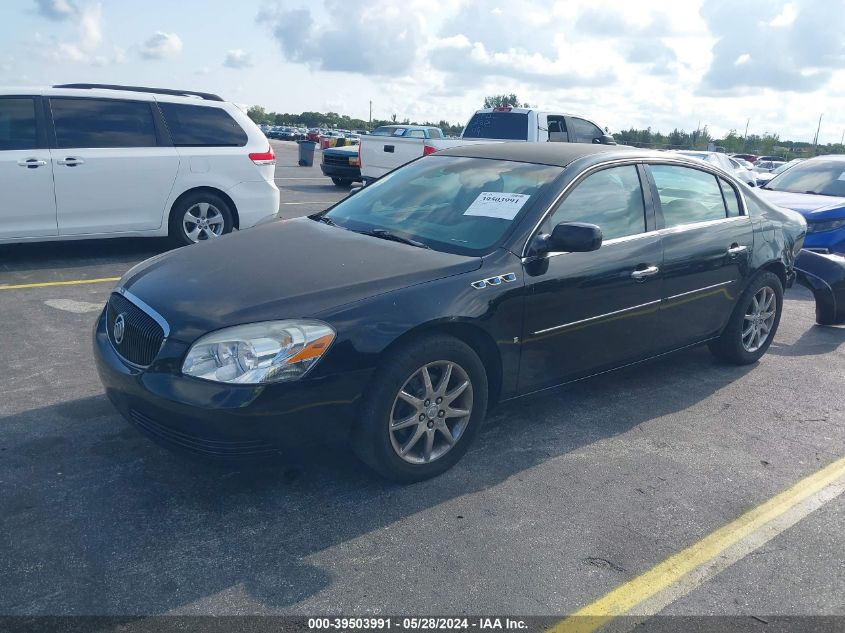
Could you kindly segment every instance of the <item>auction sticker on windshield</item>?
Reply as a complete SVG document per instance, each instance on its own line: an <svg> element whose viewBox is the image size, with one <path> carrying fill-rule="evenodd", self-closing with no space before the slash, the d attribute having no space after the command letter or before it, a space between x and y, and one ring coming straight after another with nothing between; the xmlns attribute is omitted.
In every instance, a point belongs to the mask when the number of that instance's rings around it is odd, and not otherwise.
<svg viewBox="0 0 845 633"><path fill-rule="evenodd" d="M479 216L503 219L509 220L513 220L520 210L531 196L526 194L491 192L482 192L463 214L466 216Z"/></svg>

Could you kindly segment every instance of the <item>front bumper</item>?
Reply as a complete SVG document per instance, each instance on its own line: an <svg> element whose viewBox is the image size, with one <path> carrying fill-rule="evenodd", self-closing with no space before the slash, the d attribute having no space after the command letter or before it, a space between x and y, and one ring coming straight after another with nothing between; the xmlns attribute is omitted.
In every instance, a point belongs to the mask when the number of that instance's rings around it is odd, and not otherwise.
<svg viewBox="0 0 845 633"><path fill-rule="evenodd" d="M335 178L354 181L360 181L361 177L360 168L357 166L346 166L335 164L320 163L321 169L324 175Z"/></svg>
<svg viewBox="0 0 845 633"><path fill-rule="evenodd" d="M346 434L370 372L360 371L270 385L227 385L186 377L178 372L188 345L166 339L154 363L147 369L138 369L127 364L115 351L106 332L106 320L104 311L96 322L93 344L96 367L108 398L127 420L156 442L167 447L211 458L252 458L280 453L294 455L304 447L324 441L328 437Z"/></svg>
<svg viewBox="0 0 845 633"><path fill-rule="evenodd" d="M845 229L841 228L836 230L813 233L808 232L804 241L804 248L818 252L845 254Z"/></svg>

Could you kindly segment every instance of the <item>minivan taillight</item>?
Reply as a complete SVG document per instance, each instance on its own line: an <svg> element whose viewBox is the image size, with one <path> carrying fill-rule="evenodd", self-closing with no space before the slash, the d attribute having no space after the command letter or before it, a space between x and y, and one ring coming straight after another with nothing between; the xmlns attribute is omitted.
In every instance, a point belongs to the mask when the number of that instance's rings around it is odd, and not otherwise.
<svg viewBox="0 0 845 633"><path fill-rule="evenodd" d="M249 158L257 165L275 165L276 159L272 146L268 146L268 150L266 152L256 153L250 153Z"/></svg>
<svg viewBox="0 0 845 633"><path fill-rule="evenodd" d="M425 156L436 153L438 150L434 147L430 145L424 145L423 152L423 156Z"/></svg>

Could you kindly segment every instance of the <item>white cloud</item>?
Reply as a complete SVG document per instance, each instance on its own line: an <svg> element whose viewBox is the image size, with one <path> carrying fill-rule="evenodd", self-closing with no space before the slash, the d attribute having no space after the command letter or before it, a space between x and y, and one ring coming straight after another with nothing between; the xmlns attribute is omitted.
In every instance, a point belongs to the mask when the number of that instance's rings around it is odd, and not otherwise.
<svg viewBox="0 0 845 633"><path fill-rule="evenodd" d="M141 45L139 53L143 59L156 60L170 58L177 56L183 50L183 44L181 39L177 34L157 31Z"/></svg>
<svg viewBox="0 0 845 633"><path fill-rule="evenodd" d="M250 67L254 64L250 54L240 49L228 50L223 65L229 68L236 69L240 69Z"/></svg>

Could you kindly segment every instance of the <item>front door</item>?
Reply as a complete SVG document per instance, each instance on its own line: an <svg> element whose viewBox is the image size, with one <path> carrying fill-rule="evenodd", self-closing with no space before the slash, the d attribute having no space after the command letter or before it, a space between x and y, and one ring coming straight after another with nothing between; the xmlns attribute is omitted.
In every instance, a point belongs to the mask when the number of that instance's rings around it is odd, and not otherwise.
<svg viewBox="0 0 845 633"><path fill-rule="evenodd" d="M588 176L578 183L544 222L541 231L547 233L559 222L586 222L598 225L603 231L603 244L597 251L583 253L555 253L525 264L526 297L522 354L520 369L520 391L524 393L595 373L649 356L656 344L658 311L661 295L663 253L660 236L652 229L650 195L644 196L638 169L634 164L603 169Z"/></svg>
<svg viewBox="0 0 845 633"><path fill-rule="evenodd" d="M749 276L753 241L753 231L749 216L743 214L734 187L726 180L706 171L687 166L654 164L647 167L655 189L658 226L662 227L664 251L664 294L660 314L660 326L664 348L670 349L694 343L717 335L725 325Z"/></svg>
<svg viewBox="0 0 845 633"><path fill-rule="evenodd" d="M40 97L26 96L0 96L0 239L51 236L57 235L56 209L52 168L45 133L37 115L40 109Z"/></svg>
<svg viewBox="0 0 845 633"><path fill-rule="evenodd" d="M154 123L151 102L112 99L70 98L59 97L49 99L55 130L55 149L51 150L55 180L59 235L97 234L156 230L166 221L165 208L179 168L179 157L176 149L161 142Z"/></svg>

